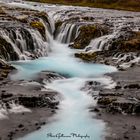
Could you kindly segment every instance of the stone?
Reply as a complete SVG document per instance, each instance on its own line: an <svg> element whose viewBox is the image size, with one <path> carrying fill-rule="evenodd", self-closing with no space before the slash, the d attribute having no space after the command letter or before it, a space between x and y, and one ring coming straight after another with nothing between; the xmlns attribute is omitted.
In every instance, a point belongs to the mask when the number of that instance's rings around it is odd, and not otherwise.
<svg viewBox="0 0 140 140"><path fill-rule="evenodd" d="M94 108L95 113L96 112L100 112L101 111L97 108Z"/></svg>
<svg viewBox="0 0 140 140"><path fill-rule="evenodd" d="M108 97L101 97L99 98L97 103L103 105L108 105L112 103L112 102L118 100L116 98Z"/></svg>
<svg viewBox="0 0 140 140"><path fill-rule="evenodd" d="M41 129L41 126L39 126L35 129L37 130Z"/></svg>
<svg viewBox="0 0 140 140"><path fill-rule="evenodd" d="M115 89L117 90L123 88L120 86L116 86Z"/></svg>
<svg viewBox="0 0 140 140"><path fill-rule="evenodd" d="M138 84L130 84L123 87L126 89L128 88L129 89L140 89L140 85Z"/></svg>
<svg viewBox="0 0 140 140"><path fill-rule="evenodd" d="M80 31L79 35L74 41L74 42L70 47L78 49L83 49L90 43L91 39L93 39L99 37L108 33L108 31L107 27L104 27L100 25L83 25L85 26L81 26L79 30Z"/></svg>
<svg viewBox="0 0 140 140"><path fill-rule="evenodd" d="M18 127L19 128L23 128L25 126L23 124L19 124Z"/></svg>
<svg viewBox="0 0 140 140"><path fill-rule="evenodd" d="M7 93L3 92L1 95L1 98L10 98L14 95L11 93Z"/></svg>
<svg viewBox="0 0 140 140"><path fill-rule="evenodd" d="M136 130L136 126L134 124L132 127L133 130Z"/></svg>

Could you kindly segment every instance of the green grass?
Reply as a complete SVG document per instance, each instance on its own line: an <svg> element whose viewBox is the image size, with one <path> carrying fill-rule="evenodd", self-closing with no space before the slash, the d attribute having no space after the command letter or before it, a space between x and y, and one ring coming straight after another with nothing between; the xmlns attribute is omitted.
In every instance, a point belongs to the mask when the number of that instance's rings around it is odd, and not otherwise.
<svg viewBox="0 0 140 140"><path fill-rule="evenodd" d="M103 8L111 9L126 10L131 11L140 12L140 0L28 0L26 1L38 2L45 3L60 4L68 5L81 6L86 6L90 7Z"/></svg>

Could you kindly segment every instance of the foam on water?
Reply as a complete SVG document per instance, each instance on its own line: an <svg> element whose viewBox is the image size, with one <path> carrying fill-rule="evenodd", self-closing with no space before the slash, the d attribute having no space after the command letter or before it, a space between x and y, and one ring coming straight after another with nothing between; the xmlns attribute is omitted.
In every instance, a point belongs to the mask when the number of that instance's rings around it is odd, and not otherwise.
<svg viewBox="0 0 140 140"><path fill-rule="evenodd" d="M58 139L58 137L54 138L48 136L51 135L63 134L66 136L70 136L69 138L65 138L63 137L59 139L66 140L80 140L81 138L75 137L71 134L73 133L82 135L80 136L85 136L85 135L89 136L88 140L92 140L94 139L99 140L103 140L104 138L105 133L104 132L105 128L105 124L102 120L93 119L89 113L87 108L91 105L96 105L96 101L95 101L88 95L83 91L79 90L84 86L85 81L90 80L94 80L102 82L102 84L107 85L112 82L107 78L105 77L99 77L101 78L90 79L92 78L74 78L58 80L54 81L51 83L46 85L46 88L49 88L57 91L61 93L64 97L64 98L59 107L59 113L54 116L54 117L50 119L51 123L46 126L42 127L42 129L34 133L28 135L23 138L18 139L21 140L54 140Z"/></svg>
<svg viewBox="0 0 140 140"><path fill-rule="evenodd" d="M51 52L50 52L48 57L40 58L38 60L34 60L14 62L13 65L19 70L17 74L12 76L13 79L29 79L33 77L37 73L43 70L53 71L65 75L67 75L71 78L59 80L56 80L49 84L46 84L46 89L50 89L55 90L62 94L64 100L60 104L59 111L54 117L50 119L51 123L45 126L40 130L36 132L30 134L24 137L19 139L20 140L57 140L58 138L54 138L48 137L49 133L56 134L60 133L66 135L70 135L72 138L60 138L63 140L68 140L66 139L75 140L80 140L81 138L71 136L71 133L76 133L82 135L87 135L90 137L89 140L94 140L92 139L100 140L104 139L105 124L102 120L93 119L87 108L91 105L96 105L96 101L93 100L85 91L81 91L81 89L84 85L86 81L90 80L97 81L101 82L106 88L111 88L115 85L111 79L107 77L100 76L107 72L111 72L116 71L116 68L99 64L95 64L85 63L74 57L74 53L78 50L69 49L68 44L63 44L56 41L57 40L52 40L50 43L51 48Z"/></svg>

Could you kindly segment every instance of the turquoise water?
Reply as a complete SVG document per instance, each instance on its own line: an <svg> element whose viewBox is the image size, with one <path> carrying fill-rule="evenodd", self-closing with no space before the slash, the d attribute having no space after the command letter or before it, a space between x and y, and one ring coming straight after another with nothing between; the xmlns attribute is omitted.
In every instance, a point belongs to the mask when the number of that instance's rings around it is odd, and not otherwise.
<svg viewBox="0 0 140 140"><path fill-rule="evenodd" d="M36 74L41 71L46 70L56 72L64 75L68 75L70 77L80 77L84 78L97 76L105 73L110 72L116 71L116 69L115 67L99 64L97 64L85 63L78 59L74 58L74 53L78 51L76 50L70 49L67 44L62 44L58 42L54 41L53 42L51 45L51 52L50 52L48 57L43 57L36 60L30 60L24 61L12 62L13 66L14 66L19 70L17 74L12 77L12 79L29 79Z"/></svg>
<svg viewBox="0 0 140 140"><path fill-rule="evenodd" d="M43 70L45 70L57 72L64 75L68 75L70 77L86 77L95 76L103 74L107 72L111 72L115 70L114 67L107 66L99 64L90 64L76 61L73 60L73 58L71 58L68 60L62 57L47 57L45 58L41 58L37 60L30 61L24 62L18 62L14 64L13 65L18 68L19 72L17 73L16 77L14 76L13 78L20 78L20 76L22 80L23 76L25 78L30 78L35 74Z"/></svg>
<svg viewBox="0 0 140 140"><path fill-rule="evenodd" d="M39 71L46 70L56 72L64 75L68 75L69 79L56 80L51 83L47 83L45 87L58 91L63 97L61 104L60 102L58 113L51 118L50 119L50 123L48 125L44 126L38 131L32 133L22 138L19 138L19 140L58 140L56 139L65 140L79 140L83 139L94 140L103 140L105 132L105 124L103 121L93 118L92 115L89 112L88 107L92 105L92 106L96 105L96 101L88 95L85 91L81 91L81 89L84 85L86 81L90 80L94 80L98 81L107 85L113 82L102 75L106 73L116 71L116 68L99 64L95 64L85 63L78 59L74 58L74 53L78 50L73 50L69 48L67 44L63 44L53 41L51 45L51 51L48 57L40 58L36 60L20 61L11 63L18 69L18 73L10 77L15 80L18 79L32 79ZM59 135L63 135L63 137L59 137Z"/></svg>

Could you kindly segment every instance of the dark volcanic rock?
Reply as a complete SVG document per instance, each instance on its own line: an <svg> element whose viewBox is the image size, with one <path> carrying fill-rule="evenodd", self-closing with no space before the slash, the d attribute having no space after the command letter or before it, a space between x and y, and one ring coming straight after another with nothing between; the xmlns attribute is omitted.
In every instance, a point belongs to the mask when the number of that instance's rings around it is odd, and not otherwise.
<svg viewBox="0 0 140 140"><path fill-rule="evenodd" d="M53 108L59 104L59 102L54 100L53 102L49 97L42 96L38 96L40 97L20 97L18 98L19 104L26 106L24 107L33 108L40 107L44 107L49 106L47 107Z"/></svg>
<svg viewBox="0 0 140 140"><path fill-rule="evenodd" d="M107 74L110 75L116 80L116 84L117 84L114 89L104 89L100 90L99 95L98 102L97 102L99 107L101 107L103 111L110 113L119 113L136 114L140 114L140 95L139 74L140 74L139 67L134 67L136 68L130 68L126 71L118 72L111 74Z"/></svg>
<svg viewBox="0 0 140 140"><path fill-rule="evenodd" d="M123 87L126 89L140 89L140 85L138 84L130 84Z"/></svg>
<svg viewBox="0 0 140 140"><path fill-rule="evenodd" d="M7 78L8 74L13 70L15 70L15 68L6 62L1 59L0 60L0 80L2 80L6 78Z"/></svg>
<svg viewBox="0 0 140 140"><path fill-rule="evenodd" d="M135 101L127 100L124 98L117 98L115 99L111 97L103 97L98 99L98 104L100 105L104 105L101 107L105 108L106 111L112 113L123 113L134 114L132 113L139 114L140 112L139 112L140 110L140 106L139 102Z"/></svg>

